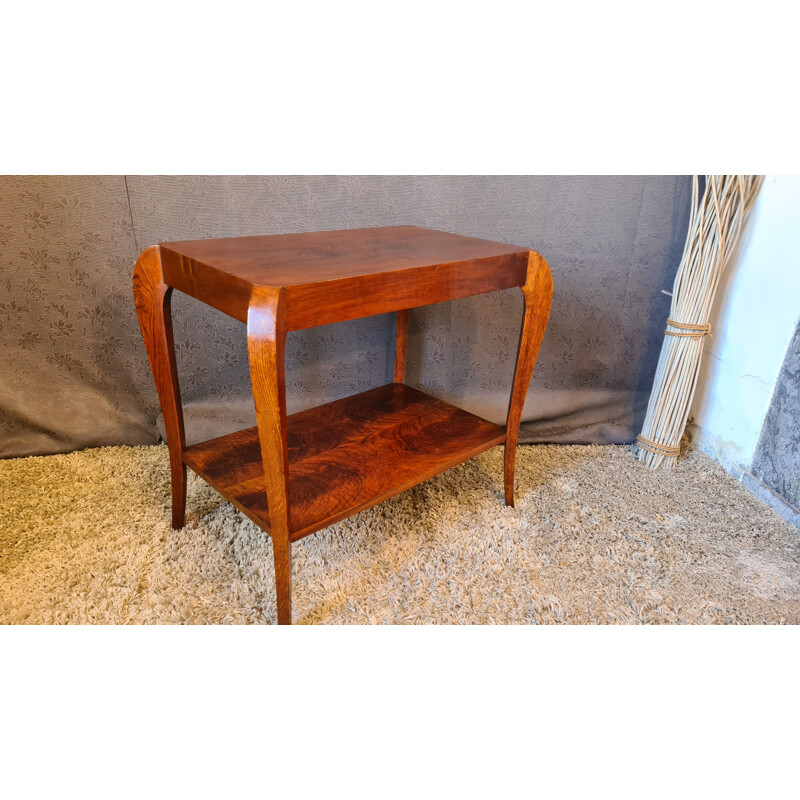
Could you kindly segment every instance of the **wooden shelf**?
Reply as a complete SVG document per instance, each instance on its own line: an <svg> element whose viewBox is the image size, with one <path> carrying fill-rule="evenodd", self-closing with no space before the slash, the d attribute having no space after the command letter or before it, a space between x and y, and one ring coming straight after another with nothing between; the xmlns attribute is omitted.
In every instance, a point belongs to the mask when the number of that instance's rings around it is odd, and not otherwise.
<svg viewBox="0 0 800 800"><path fill-rule="evenodd" d="M504 428L403 384L394 383L288 416L287 425L291 541L294 541L401 492L506 440ZM269 519L258 430L254 427L186 448L182 460L257 524L269 528Z"/></svg>

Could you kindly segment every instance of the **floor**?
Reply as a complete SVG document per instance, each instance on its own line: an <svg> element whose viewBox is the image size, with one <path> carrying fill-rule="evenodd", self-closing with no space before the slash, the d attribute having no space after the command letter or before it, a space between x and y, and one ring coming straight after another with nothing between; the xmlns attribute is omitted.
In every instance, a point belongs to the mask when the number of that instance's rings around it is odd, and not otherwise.
<svg viewBox="0 0 800 800"><path fill-rule="evenodd" d="M293 545L293 616L295 623L619 624L638 623L800 624L800 531L763 504L704 454L691 450L673 471L649 471L623 446L521 446L517 465L517 508L505 508L502 502L502 449L498 447L407 492ZM107 447L61 455L0 461L0 623L271 623L275 621L273 567L270 538L190 472L186 528L174 532L169 525L169 480L167 450L163 447Z"/></svg>

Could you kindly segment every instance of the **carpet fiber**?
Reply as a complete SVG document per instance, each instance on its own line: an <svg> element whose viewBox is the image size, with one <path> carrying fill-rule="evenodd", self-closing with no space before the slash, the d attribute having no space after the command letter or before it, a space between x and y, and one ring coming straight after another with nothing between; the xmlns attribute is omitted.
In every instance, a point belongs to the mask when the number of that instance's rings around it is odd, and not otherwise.
<svg viewBox="0 0 800 800"><path fill-rule="evenodd" d="M498 447L407 492L298 542L293 548L293 620L306 623L800 623L800 532L755 498L704 454L690 451L674 472L649 472L624 446L521 446L517 463L517 509L502 505L502 448ZM169 480L167 450L163 447L107 447L61 455L0 461L0 621L7 623L268 623L276 621L271 540L190 471L186 528L174 532L169 525Z"/></svg>

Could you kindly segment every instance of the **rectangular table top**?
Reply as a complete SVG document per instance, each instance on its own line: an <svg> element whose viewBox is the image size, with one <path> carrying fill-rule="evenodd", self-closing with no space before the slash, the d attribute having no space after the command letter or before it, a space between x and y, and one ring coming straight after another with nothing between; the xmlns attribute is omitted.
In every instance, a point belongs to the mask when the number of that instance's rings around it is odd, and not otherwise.
<svg viewBox="0 0 800 800"><path fill-rule="evenodd" d="M401 226L171 242L160 244L163 271L166 283L245 322L250 294L255 286L285 288L288 326L295 329L507 288L524 283L529 250L511 245L413 226Z"/></svg>

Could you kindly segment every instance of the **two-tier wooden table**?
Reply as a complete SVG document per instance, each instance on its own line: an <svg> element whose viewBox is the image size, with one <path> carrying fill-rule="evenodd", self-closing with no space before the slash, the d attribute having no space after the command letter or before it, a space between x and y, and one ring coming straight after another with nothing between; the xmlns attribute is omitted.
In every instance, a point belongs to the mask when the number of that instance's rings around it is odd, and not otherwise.
<svg viewBox="0 0 800 800"><path fill-rule="evenodd" d="M139 322L153 373L166 428L172 478L172 526L184 526L187 465L273 538L278 623L291 623L291 543L415 485L495 445L505 442L505 502L513 506L515 456L522 409L550 310L553 283L548 266L539 254L519 247L417 227L406 226L162 243L142 252L133 274L133 289ZM499 426L403 384L410 308L519 286L523 290L524 306L520 343L505 428ZM245 323L257 427L186 447L171 320L170 296L175 288ZM350 397L286 416L284 357L287 331L388 312L397 312L394 382Z"/></svg>

